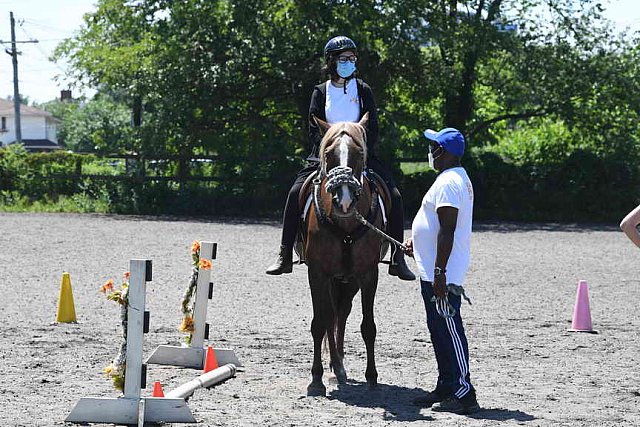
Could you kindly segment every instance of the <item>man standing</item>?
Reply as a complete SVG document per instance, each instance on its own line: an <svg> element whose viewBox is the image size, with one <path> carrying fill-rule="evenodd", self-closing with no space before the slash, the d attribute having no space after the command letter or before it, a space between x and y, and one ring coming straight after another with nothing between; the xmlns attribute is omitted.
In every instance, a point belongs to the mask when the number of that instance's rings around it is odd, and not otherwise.
<svg viewBox="0 0 640 427"><path fill-rule="evenodd" d="M468 414L479 410L475 390L470 381L468 346L460 314L462 289L470 258L470 238L472 229L473 189L469 177L460 163L465 147L464 136L455 128L445 128L438 132L427 130L425 135L429 141L429 151L430 163L439 173L435 181L424 197L420 209L413 220L412 237L405 242L410 255L414 255L420 274L422 295L426 310L428 327L438 367L438 379L435 389L414 400L414 404L437 411Z"/></svg>

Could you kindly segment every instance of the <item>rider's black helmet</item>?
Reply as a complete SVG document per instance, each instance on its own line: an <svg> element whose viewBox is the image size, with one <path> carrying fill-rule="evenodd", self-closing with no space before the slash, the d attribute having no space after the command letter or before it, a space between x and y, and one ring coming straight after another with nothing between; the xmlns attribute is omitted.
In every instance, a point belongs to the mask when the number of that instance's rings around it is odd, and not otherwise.
<svg viewBox="0 0 640 427"><path fill-rule="evenodd" d="M324 52L325 60L328 62L331 56L338 53L343 52L348 50L357 51L357 47L354 41L348 37L344 36L336 36L327 42L324 48Z"/></svg>

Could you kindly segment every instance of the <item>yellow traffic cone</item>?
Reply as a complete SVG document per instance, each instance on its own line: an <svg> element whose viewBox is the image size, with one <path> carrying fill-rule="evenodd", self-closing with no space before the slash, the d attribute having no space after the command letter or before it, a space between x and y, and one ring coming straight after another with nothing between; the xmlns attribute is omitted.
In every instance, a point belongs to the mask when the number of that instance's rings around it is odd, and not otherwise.
<svg viewBox="0 0 640 427"><path fill-rule="evenodd" d="M56 322L61 323L65 323L76 322L76 316L71 285L69 272L63 272L57 309L57 313Z"/></svg>

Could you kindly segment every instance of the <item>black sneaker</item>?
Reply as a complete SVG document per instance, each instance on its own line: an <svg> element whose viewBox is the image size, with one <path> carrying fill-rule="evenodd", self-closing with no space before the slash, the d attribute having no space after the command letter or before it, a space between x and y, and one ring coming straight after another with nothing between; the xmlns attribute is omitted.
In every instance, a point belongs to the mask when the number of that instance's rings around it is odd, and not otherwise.
<svg viewBox="0 0 640 427"><path fill-rule="evenodd" d="M432 404L434 405L430 408L434 411L439 412L448 412L462 415L466 415L471 414L480 410L480 408L475 398L464 399L466 400L464 402L459 399L455 397L451 397L438 403Z"/></svg>
<svg viewBox="0 0 640 427"><path fill-rule="evenodd" d="M428 391L423 395L416 398L412 401L413 405L415 406L427 408L438 402L442 402L445 398L441 395L434 391L432 392Z"/></svg>

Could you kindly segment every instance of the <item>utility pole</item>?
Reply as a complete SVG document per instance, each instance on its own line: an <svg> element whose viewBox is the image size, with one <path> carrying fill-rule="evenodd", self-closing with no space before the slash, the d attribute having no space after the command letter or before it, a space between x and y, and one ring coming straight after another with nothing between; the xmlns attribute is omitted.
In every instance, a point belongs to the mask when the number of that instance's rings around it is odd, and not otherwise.
<svg viewBox="0 0 640 427"><path fill-rule="evenodd" d="M11 50L6 50L7 53L12 56L13 70L14 92L15 127L16 138L16 142L21 143L22 141L20 106L20 98L18 80L18 65L17 56L21 53L17 51L16 44L19 43L38 43L38 40L22 41L16 41L15 32L15 20L12 12L10 12L11 36ZM4 43L1 40L0 43Z"/></svg>
<svg viewBox="0 0 640 427"><path fill-rule="evenodd" d="M16 46L15 29L15 20L12 12L10 12L11 34L11 51L13 67L14 93L15 128L16 142L18 143L22 143L21 121L20 110L20 98L18 82L18 63L17 58L18 54Z"/></svg>

